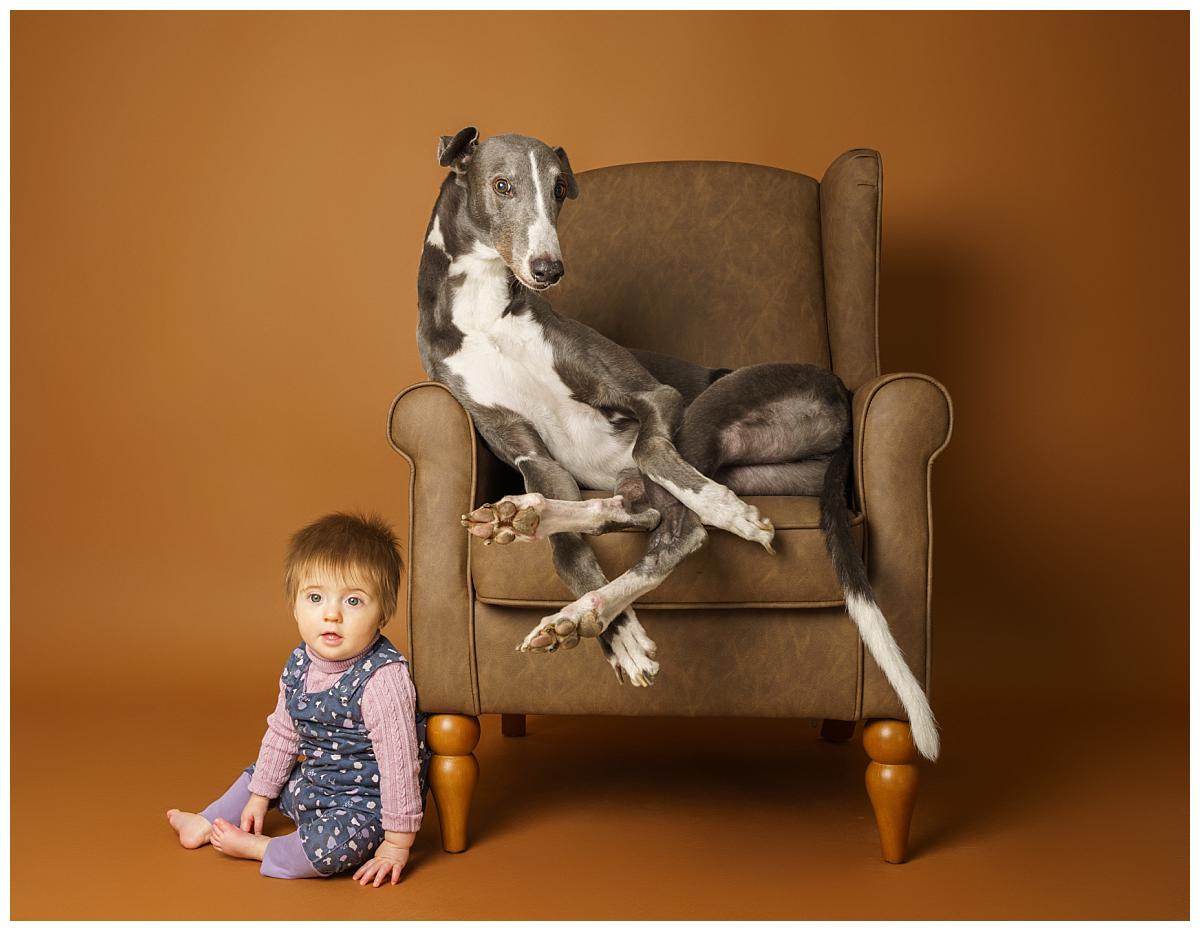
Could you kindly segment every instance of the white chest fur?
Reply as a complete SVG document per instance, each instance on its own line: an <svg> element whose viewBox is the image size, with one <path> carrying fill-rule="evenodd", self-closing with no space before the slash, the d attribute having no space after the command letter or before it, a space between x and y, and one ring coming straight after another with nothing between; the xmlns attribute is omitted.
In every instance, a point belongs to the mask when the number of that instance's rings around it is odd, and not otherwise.
<svg viewBox="0 0 1200 931"><path fill-rule="evenodd" d="M466 273L452 300L452 321L465 335L460 349L443 363L461 379L471 399L483 406L500 405L522 415L534 425L554 460L564 466L583 487L613 490L620 470L633 467L632 442L613 435L609 422L599 411L570 397L570 392L553 367L553 351L539 323L526 315L501 317L509 299L507 270L495 252L477 247L475 252L454 259L448 273L453 276ZM518 449L518 456L530 452Z"/></svg>

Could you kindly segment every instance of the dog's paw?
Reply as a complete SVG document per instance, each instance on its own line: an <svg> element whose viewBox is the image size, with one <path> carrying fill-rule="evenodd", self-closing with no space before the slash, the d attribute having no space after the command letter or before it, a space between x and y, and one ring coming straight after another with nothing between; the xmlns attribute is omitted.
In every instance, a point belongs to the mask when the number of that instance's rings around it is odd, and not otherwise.
<svg viewBox="0 0 1200 931"><path fill-rule="evenodd" d="M516 541L529 541L534 539L541 519L541 512L547 500L537 492L528 494L506 496L496 503L483 505L469 513L461 516L460 522L472 535L482 539L485 546L493 543L506 544Z"/></svg>
<svg viewBox="0 0 1200 931"><path fill-rule="evenodd" d="M679 499L697 513L704 524L725 530L751 542L759 543L771 554L776 555L772 545L775 529L770 520L762 516L756 507L745 502L730 489L718 483L709 482L695 495Z"/></svg>
<svg viewBox="0 0 1200 931"><path fill-rule="evenodd" d="M636 687L650 687L661 669L656 659L657 647L644 630L631 609L626 609L627 618L610 626L600 640L604 654L619 682L623 684L627 681Z"/></svg>
<svg viewBox="0 0 1200 931"><path fill-rule="evenodd" d="M556 614L542 619L517 647L519 652L553 652L560 648L570 649L577 646L581 637L597 637L603 632L605 626L602 618L603 600L597 593L589 593L564 608Z"/></svg>
<svg viewBox="0 0 1200 931"><path fill-rule="evenodd" d="M744 539L761 545L772 555L777 555L772 545L775 529L770 519L763 517L756 507L741 502L745 508L743 512L734 516L730 524L726 529Z"/></svg>

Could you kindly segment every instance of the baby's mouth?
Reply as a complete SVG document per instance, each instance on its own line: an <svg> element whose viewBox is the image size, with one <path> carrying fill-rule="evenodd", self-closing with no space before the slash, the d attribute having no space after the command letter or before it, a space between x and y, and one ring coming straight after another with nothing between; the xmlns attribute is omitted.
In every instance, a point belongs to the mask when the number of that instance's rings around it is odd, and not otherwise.
<svg viewBox="0 0 1200 931"><path fill-rule="evenodd" d="M341 642L342 638L339 634L331 632L326 632L321 635L321 639L330 643L336 643Z"/></svg>

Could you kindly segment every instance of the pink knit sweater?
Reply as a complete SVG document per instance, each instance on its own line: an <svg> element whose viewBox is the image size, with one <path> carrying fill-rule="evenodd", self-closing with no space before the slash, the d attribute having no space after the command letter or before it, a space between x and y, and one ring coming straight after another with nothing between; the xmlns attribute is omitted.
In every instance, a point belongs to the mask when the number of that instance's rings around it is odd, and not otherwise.
<svg viewBox="0 0 1200 931"><path fill-rule="evenodd" d="M406 664L397 662L385 665L372 674L363 688L361 709L379 768L383 827L385 831L417 832L423 819L418 776L419 769L418 747L415 729L415 692ZM272 799L279 795L295 763L299 745L299 737L287 708L282 679L277 704L267 719L267 726L249 788L252 793ZM345 671L374 646L373 642L364 652L345 660L331 661L323 659L305 646L310 663L305 684L307 692L322 691L332 687Z"/></svg>

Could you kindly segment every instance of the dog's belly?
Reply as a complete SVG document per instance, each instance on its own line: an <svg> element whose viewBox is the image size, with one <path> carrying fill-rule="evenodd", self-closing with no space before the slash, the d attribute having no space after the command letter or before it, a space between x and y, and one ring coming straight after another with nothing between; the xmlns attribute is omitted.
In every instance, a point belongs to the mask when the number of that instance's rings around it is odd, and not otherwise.
<svg viewBox="0 0 1200 931"><path fill-rule="evenodd" d="M528 318L511 316L496 321L485 329L467 332L459 351L445 360L445 365L460 378L472 401L483 406L499 405L520 414L533 424L552 457L569 471L584 488L612 490L621 471L634 466L632 452L634 437L615 435L608 419L598 410L571 397L570 392L553 367L553 353L538 323ZM517 457L533 451L515 450Z"/></svg>

